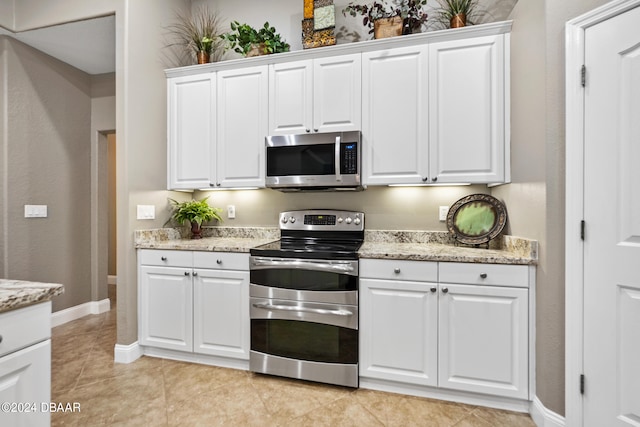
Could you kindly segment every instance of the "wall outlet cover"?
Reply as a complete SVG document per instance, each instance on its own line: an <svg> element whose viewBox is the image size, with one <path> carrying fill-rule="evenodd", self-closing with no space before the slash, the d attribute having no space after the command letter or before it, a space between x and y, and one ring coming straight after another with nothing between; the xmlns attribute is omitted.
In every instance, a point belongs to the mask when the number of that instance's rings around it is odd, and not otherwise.
<svg viewBox="0 0 640 427"><path fill-rule="evenodd" d="M440 206L439 209L439 221L446 221L449 209L449 206Z"/></svg>

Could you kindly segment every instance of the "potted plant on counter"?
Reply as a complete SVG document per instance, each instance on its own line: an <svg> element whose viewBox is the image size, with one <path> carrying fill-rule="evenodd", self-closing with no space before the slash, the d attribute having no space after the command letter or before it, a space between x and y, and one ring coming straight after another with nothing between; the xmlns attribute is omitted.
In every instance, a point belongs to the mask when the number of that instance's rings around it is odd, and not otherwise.
<svg viewBox="0 0 640 427"><path fill-rule="evenodd" d="M230 25L232 31L221 35L220 38L227 42L226 49L233 49L234 51L247 57L277 53L288 52L290 48L289 44L281 38L280 34L276 33L276 29L267 22L258 30L246 24L241 24L237 21L233 21Z"/></svg>
<svg viewBox="0 0 640 427"><path fill-rule="evenodd" d="M208 197L201 200L192 200L184 202L177 202L176 200L169 198L169 200L173 206L172 218L180 224L184 224L187 220L191 225L192 239L198 239L202 238L202 223L215 219L221 222L223 221L220 215L221 209L211 207L207 202Z"/></svg>

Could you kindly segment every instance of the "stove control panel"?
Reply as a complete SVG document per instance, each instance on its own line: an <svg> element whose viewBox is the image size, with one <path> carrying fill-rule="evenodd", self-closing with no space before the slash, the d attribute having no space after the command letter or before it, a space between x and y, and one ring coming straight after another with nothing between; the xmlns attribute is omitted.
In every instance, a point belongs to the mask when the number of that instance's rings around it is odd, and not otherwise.
<svg viewBox="0 0 640 427"><path fill-rule="evenodd" d="M322 230L341 231L364 231L364 213L352 211L332 210L299 210L280 213L280 230L309 230L318 231Z"/></svg>

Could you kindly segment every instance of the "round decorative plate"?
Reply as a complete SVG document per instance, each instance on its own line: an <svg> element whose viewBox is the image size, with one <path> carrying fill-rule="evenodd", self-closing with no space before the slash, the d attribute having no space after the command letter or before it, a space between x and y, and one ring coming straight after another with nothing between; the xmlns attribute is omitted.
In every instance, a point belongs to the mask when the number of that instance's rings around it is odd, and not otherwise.
<svg viewBox="0 0 640 427"><path fill-rule="evenodd" d="M507 219L507 214L505 205L497 199L489 195L483 194L474 194L462 198L452 205L447 214L447 227L449 231L457 241L466 244L476 245L486 243L500 234L505 226Z"/></svg>

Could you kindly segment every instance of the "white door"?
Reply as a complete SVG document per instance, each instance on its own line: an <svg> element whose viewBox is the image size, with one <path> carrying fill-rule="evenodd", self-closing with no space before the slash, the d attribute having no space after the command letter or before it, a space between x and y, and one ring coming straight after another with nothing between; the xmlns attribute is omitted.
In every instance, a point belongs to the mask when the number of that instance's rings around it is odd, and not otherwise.
<svg viewBox="0 0 640 427"><path fill-rule="evenodd" d="M265 140L268 130L268 69L267 65L236 70L218 71L217 121L216 180L215 184L216 188L244 187L264 187L264 164Z"/></svg>
<svg viewBox="0 0 640 427"><path fill-rule="evenodd" d="M583 421L585 426L640 426L640 267L640 115L640 6L586 29L585 34L585 54L586 76L584 120L584 218L586 226L584 249L584 366L585 384Z"/></svg>
<svg viewBox="0 0 640 427"><path fill-rule="evenodd" d="M434 43L429 46L429 95L430 173L432 181L452 183L497 183L505 180L505 90L504 35L493 35L466 40L459 40Z"/></svg>
<svg viewBox="0 0 640 427"><path fill-rule="evenodd" d="M249 299L249 273L245 271L232 271L197 269L194 272L194 352L245 360L249 359L250 336Z"/></svg>
<svg viewBox="0 0 640 427"><path fill-rule="evenodd" d="M363 160L363 183L370 185L405 184L420 184L429 180L428 169L428 110L427 63L428 50L427 46L412 46L373 52L364 53L362 59L362 86Z"/></svg>
<svg viewBox="0 0 640 427"><path fill-rule="evenodd" d="M215 96L216 90L214 73L199 74L199 75L180 77L169 79L167 83L168 93L168 189L187 189L208 188L214 179L214 156L215 136L214 131L215 109Z"/></svg>

